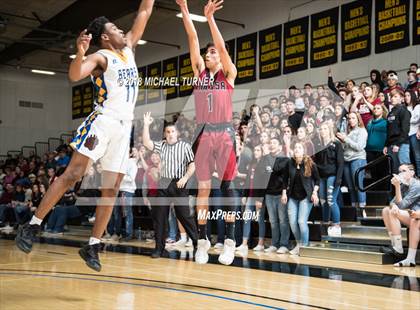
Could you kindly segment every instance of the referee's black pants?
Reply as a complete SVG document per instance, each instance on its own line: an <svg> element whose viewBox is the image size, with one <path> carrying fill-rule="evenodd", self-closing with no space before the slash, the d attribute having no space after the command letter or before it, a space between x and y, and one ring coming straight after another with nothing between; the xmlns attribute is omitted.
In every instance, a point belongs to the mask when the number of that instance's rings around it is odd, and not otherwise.
<svg viewBox="0 0 420 310"><path fill-rule="evenodd" d="M191 239L194 246L196 248L198 237L198 232L195 218L193 212L190 212L189 201L189 194L187 189L183 188L178 188L176 184L179 179L172 179L162 178L159 182L159 186L156 205L152 205L152 215L154 230L155 232L156 250L163 251L165 247L165 243L167 235L168 221L170 207L170 203L174 203L174 206L176 217L181 223L187 234Z"/></svg>

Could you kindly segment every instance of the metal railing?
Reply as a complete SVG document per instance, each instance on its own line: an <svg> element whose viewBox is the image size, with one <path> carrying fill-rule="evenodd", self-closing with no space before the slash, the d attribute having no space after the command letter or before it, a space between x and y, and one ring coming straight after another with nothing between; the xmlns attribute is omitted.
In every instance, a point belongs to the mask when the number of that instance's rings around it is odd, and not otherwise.
<svg viewBox="0 0 420 310"><path fill-rule="evenodd" d="M355 185L357 190L360 191L365 192L385 182L389 182L392 177L393 165L393 161L391 156L389 155L385 155L383 156L378 158L368 163L368 164L357 169L355 175ZM359 183L359 175L363 170L370 169L373 167L377 166L383 162L388 161L388 172L386 176L381 178L382 179L377 180L370 184L365 187L361 187Z"/></svg>
<svg viewBox="0 0 420 310"><path fill-rule="evenodd" d="M36 150L34 146L23 146L21 149L21 153L23 157L28 157L32 156L36 154Z"/></svg>
<svg viewBox="0 0 420 310"><path fill-rule="evenodd" d="M55 151L61 144L62 146L62 140L58 138L48 138L49 150L51 152Z"/></svg>
<svg viewBox="0 0 420 310"><path fill-rule="evenodd" d="M7 154L8 156L17 157L21 155L21 151L11 150L12 151L8 151Z"/></svg>
<svg viewBox="0 0 420 310"><path fill-rule="evenodd" d="M44 154L49 152L49 143L45 142L36 142L35 145L35 149L36 155L42 157Z"/></svg>
<svg viewBox="0 0 420 310"><path fill-rule="evenodd" d="M61 139L63 143L67 144L71 144L70 143L73 139L73 134L67 133L65 133L60 135L60 139Z"/></svg>

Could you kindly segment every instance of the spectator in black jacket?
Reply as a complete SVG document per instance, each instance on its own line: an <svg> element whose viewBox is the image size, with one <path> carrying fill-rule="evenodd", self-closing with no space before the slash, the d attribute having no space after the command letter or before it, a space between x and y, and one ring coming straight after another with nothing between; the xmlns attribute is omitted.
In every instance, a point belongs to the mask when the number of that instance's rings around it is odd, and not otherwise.
<svg viewBox="0 0 420 310"><path fill-rule="evenodd" d="M392 109L388 115L387 120L387 138L383 152L385 155L389 154L393 160L393 173L398 173L398 169L401 164L411 164L410 158L409 135L411 114L408 110L405 105L402 104L404 96L403 92L395 88L390 94L391 98Z"/></svg>
<svg viewBox="0 0 420 310"><path fill-rule="evenodd" d="M254 157L247 167L247 176L245 184L245 191L243 200L247 201L243 203L245 206L245 210L243 214L243 233L242 244L235 249L243 256L246 256L248 252L248 239L250 238L251 226L251 218L253 218L252 212L257 212L259 229L258 235L259 237L258 245L253 250L257 252L264 250L265 224L265 209L262 203L257 201L255 197L264 198L264 192L257 188L254 188L255 184L255 177L256 169L263 155L262 145L258 145L254 147Z"/></svg>
<svg viewBox="0 0 420 310"><path fill-rule="evenodd" d="M305 145L302 143L296 143L294 147L294 156L289 162L287 173L288 173L288 202L287 206L290 225L292 231L295 237L297 243L295 248L290 251L290 254L295 255L299 255L299 250L300 246L309 246L309 228L307 223L313 204L317 205L319 201L318 197L319 181L319 174L315 164L305 151Z"/></svg>
<svg viewBox="0 0 420 310"><path fill-rule="evenodd" d="M264 251L269 253L277 251L277 253L284 254L288 252L288 245L290 233L287 211L287 197L286 193L287 183L287 174L286 172L289 159L283 156L281 146L278 137L272 137L270 141L270 154L266 155L261 159L256 168L255 181L254 188L265 188L264 196L272 232L272 245ZM261 208L262 198L256 198L256 203L257 209Z"/></svg>
<svg viewBox="0 0 420 310"><path fill-rule="evenodd" d="M330 220L330 212L332 216L332 223L333 225L328 228L328 235L333 236L341 236L340 217L340 208L337 199L339 192L343 173L344 163L343 149L341 144L335 138L333 130L327 123L322 123L319 132L321 140L321 150L315 154L315 162L317 165L320 177L320 194L319 194L321 205L323 209L323 222L327 224Z"/></svg>

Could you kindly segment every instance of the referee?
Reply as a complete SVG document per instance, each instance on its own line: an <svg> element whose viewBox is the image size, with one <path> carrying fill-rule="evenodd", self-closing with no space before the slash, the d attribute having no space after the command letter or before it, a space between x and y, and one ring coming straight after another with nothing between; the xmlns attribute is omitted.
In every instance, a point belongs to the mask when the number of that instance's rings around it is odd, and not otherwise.
<svg viewBox="0 0 420 310"><path fill-rule="evenodd" d="M176 127L172 122L165 125L164 130L165 140L158 142L152 141L150 138L149 128L153 121L150 111L144 114L143 143L146 148L159 154L161 158L161 177L159 181L157 200L157 205L152 206L152 216L155 233L155 249L152 254L152 258L157 258L161 257L165 248L165 243L167 232L168 220L170 204L174 202L175 213L188 235L191 239L195 249L197 245L198 233L195 218L190 212L189 204L188 191L185 187L189 178L193 175L195 170L194 157L190 144L182 141L178 141L178 131Z"/></svg>

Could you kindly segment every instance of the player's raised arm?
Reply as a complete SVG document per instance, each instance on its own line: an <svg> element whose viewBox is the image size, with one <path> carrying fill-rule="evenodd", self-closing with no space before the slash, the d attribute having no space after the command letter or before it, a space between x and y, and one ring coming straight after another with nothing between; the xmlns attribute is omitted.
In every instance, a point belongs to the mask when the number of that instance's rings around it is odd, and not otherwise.
<svg viewBox="0 0 420 310"><path fill-rule="evenodd" d="M191 63L194 72L194 76L198 77L201 72L205 69L204 59L201 57L198 37L197 33L192 20L191 20L186 0L176 0L176 1L180 8L182 13L184 26L188 37L190 53Z"/></svg>
<svg viewBox="0 0 420 310"><path fill-rule="evenodd" d="M229 82L233 85L235 79L237 74L237 70L226 48L224 40L218 28L214 18L214 13L222 8L223 0L209 0L207 4L204 9L204 13L208 21L213 40L215 47L219 53L224 72Z"/></svg>
<svg viewBox="0 0 420 310"><path fill-rule="evenodd" d="M127 46L132 49L136 47L137 43L143 35L145 28L150 17L151 16L154 3L154 0L142 0L141 4L140 4L138 12L132 27L130 31L126 34L127 42Z"/></svg>
<svg viewBox="0 0 420 310"><path fill-rule="evenodd" d="M84 59L86 53L89 48L92 37L92 34L87 35L87 31L85 28L80 34L77 40L77 51L76 58L71 62L68 75L70 80L74 82L80 81L91 74L96 70L100 70L102 71L106 69L106 61L104 57L98 54L92 54L88 56Z"/></svg>

